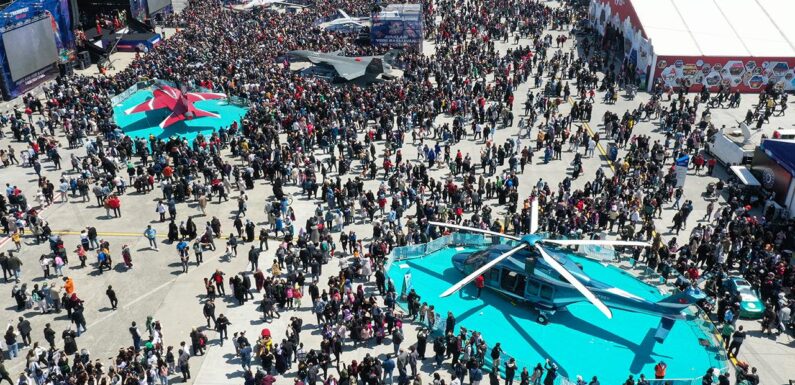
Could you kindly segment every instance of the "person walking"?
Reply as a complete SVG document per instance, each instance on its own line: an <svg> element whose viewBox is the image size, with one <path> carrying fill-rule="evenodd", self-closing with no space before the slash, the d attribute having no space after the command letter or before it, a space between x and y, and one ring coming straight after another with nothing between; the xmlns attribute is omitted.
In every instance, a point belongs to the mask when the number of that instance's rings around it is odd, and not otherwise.
<svg viewBox="0 0 795 385"><path fill-rule="evenodd" d="M724 348L728 350L729 348L732 335L734 333L735 329L733 324L729 322L726 322L721 329L721 336L723 340L724 344Z"/></svg>
<svg viewBox="0 0 795 385"><path fill-rule="evenodd" d="M8 381L11 385L14 385L14 381L12 380L8 371L5 367L3 362L1 360L0 362L0 384L4 380Z"/></svg>
<svg viewBox="0 0 795 385"><path fill-rule="evenodd" d="M216 329L219 334L220 345L223 346L224 339L228 339L228 326L232 324L221 312L218 317L215 323Z"/></svg>
<svg viewBox="0 0 795 385"><path fill-rule="evenodd" d="M115 292L112 287L112 285L109 285L106 291L106 295L109 299L111 305L111 309L113 310L117 310L118 300Z"/></svg>
<svg viewBox="0 0 795 385"><path fill-rule="evenodd" d="M19 354L19 349L17 341L17 334L14 329L13 325L9 325L4 336L4 340L6 345L9 359L16 358Z"/></svg>
<svg viewBox="0 0 795 385"><path fill-rule="evenodd" d="M150 225L147 225L147 227L143 234L145 236L149 243L150 248L154 249L155 251L159 251L157 244L156 238L157 234L156 230Z"/></svg>
<svg viewBox="0 0 795 385"><path fill-rule="evenodd" d="M9 270L13 273L16 283L20 283L21 271L21 267L23 263L16 252L9 251L9 256L7 264Z"/></svg>
<svg viewBox="0 0 795 385"><path fill-rule="evenodd" d="M260 230L259 239L260 243L259 247L261 251L262 250L264 245L264 250L268 251L269 250L267 229L263 228Z"/></svg>
<svg viewBox="0 0 795 385"><path fill-rule="evenodd" d="M43 333L45 339L48 343L49 344L51 349L55 349L55 343L56 333L52 328L50 323L47 323L44 328Z"/></svg>
<svg viewBox="0 0 795 385"><path fill-rule="evenodd" d="M727 351L729 353L736 358L739 352L739 350L746 337L746 333L743 329L742 325L733 333L731 342Z"/></svg>

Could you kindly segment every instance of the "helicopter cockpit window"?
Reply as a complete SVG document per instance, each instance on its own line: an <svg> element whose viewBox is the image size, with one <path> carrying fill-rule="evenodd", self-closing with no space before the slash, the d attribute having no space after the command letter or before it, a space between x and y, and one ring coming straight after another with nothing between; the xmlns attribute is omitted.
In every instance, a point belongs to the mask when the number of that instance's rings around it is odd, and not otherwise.
<svg viewBox="0 0 795 385"><path fill-rule="evenodd" d="M485 250L483 251L479 251L474 253L467 257L465 261L465 265L470 266L480 266L484 264L485 262L486 251Z"/></svg>
<svg viewBox="0 0 795 385"><path fill-rule="evenodd" d="M541 287L540 296L545 299L552 299L554 291L553 287L542 283Z"/></svg>
<svg viewBox="0 0 795 385"><path fill-rule="evenodd" d="M527 295L532 296L538 296L540 284L536 281L531 279L527 283L527 287L526 291Z"/></svg>

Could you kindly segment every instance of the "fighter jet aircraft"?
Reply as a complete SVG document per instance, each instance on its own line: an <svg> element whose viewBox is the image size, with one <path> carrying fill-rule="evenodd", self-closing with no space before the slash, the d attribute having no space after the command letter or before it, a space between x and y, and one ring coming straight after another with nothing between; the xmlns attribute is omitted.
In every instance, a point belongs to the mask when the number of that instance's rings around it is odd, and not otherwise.
<svg viewBox="0 0 795 385"><path fill-rule="evenodd" d="M387 52L384 56L369 56L351 57L341 56L337 53L325 53L313 51L301 50L297 50L288 52L288 59L298 61L307 61L331 72L333 76L330 76L334 82L351 81L362 82L367 84L372 83L389 76L392 69L391 64L399 51L395 50Z"/></svg>
<svg viewBox="0 0 795 385"><path fill-rule="evenodd" d="M318 24L318 26L328 31L344 33L350 33L357 32L363 28L370 26L370 17L350 17L345 11L338 9L334 18L330 20Z"/></svg>

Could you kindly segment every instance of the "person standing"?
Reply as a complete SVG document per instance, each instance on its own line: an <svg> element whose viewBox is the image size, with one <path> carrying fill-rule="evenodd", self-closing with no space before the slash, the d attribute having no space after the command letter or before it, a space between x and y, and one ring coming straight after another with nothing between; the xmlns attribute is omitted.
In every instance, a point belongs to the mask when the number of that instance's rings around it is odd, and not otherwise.
<svg viewBox="0 0 795 385"><path fill-rule="evenodd" d="M401 351L400 346L403 341L404 337L401 329L399 328L395 328L392 334L392 340L394 351L395 356L398 356Z"/></svg>
<svg viewBox="0 0 795 385"><path fill-rule="evenodd" d="M485 278L483 274L482 274L475 278L475 286L477 290L477 293L476 298L480 298L482 290L485 285Z"/></svg>
<svg viewBox="0 0 795 385"><path fill-rule="evenodd" d="M224 280L224 273L219 270L221 269L216 269L216 271L212 274L211 279L215 284L216 285L217 293L221 295L225 295Z"/></svg>
<svg viewBox="0 0 795 385"><path fill-rule="evenodd" d="M391 354L387 354L382 364L382 378L381 383L388 385L393 385L393 373L396 366L396 363L394 358Z"/></svg>
<svg viewBox="0 0 795 385"><path fill-rule="evenodd" d="M492 363L492 370L495 371L499 371L500 363L502 354L504 353L499 342L498 341L492 349L490 355L491 355ZM506 365L506 371L507 369L507 363Z"/></svg>
<svg viewBox="0 0 795 385"><path fill-rule="evenodd" d="M214 323L218 323L217 322L215 315L215 307L214 302L212 299L208 299L205 303L203 309L203 314L207 322L207 328L211 328L210 321L212 319Z"/></svg>
<svg viewBox="0 0 795 385"><path fill-rule="evenodd" d="M667 368L667 364L663 361L661 361L656 364L654 369L655 373L655 379L664 379L666 374Z"/></svg>
<svg viewBox="0 0 795 385"><path fill-rule="evenodd" d="M18 320L19 320L17 328L22 339L22 343L26 346L30 346L32 342L31 337L32 328L30 322L22 317L19 317Z"/></svg>
<svg viewBox="0 0 795 385"><path fill-rule="evenodd" d="M456 321L454 316L453 316L452 312L448 311L448 313L446 321L445 331L445 335L453 334L454 332L455 325Z"/></svg>
<svg viewBox="0 0 795 385"><path fill-rule="evenodd" d="M505 384L508 385L512 385L513 383L517 367L516 363L514 358L510 358L505 364Z"/></svg>
<svg viewBox="0 0 795 385"><path fill-rule="evenodd" d="M258 269L258 263L260 252L261 249L257 249L254 245L251 245L250 252L249 250L248 257L249 261L251 265L251 271L254 272ZM276 274L273 275L276 276Z"/></svg>
<svg viewBox="0 0 795 385"><path fill-rule="evenodd" d="M187 382L187 380L191 378L190 373L189 361L190 357L190 353L185 349L180 349L179 352L178 364L183 378L183 382Z"/></svg>
<svg viewBox="0 0 795 385"><path fill-rule="evenodd" d="M139 330L135 321L133 321L129 330L131 334L133 342L133 346L136 352L140 352L141 340L141 336Z"/></svg>
<svg viewBox="0 0 795 385"><path fill-rule="evenodd" d="M189 261L189 257L186 245L180 252L180 260L182 268L182 273L188 273ZM180 244L184 244L187 245L185 241L181 241Z"/></svg>
<svg viewBox="0 0 795 385"><path fill-rule="evenodd" d="M133 267L131 253L130 249L128 245L123 245L121 252L124 263L127 269L132 269Z"/></svg>
<svg viewBox="0 0 795 385"><path fill-rule="evenodd" d="M206 216L206 209L208 201L207 197L205 194L201 194L197 199L198 206L201 212L202 216Z"/></svg>
<svg viewBox="0 0 795 385"><path fill-rule="evenodd" d="M156 240L157 233L155 229L150 225L147 225L147 227L143 234L145 236L149 243L150 248L154 249L155 251L159 251Z"/></svg>
<svg viewBox="0 0 795 385"><path fill-rule="evenodd" d="M193 250L194 252L197 265L200 265L203 261L203 249L199 240L198 238L194 243L193 246Z"/></svg>
<svg viewBox="0 0 795 385"><path fill-rule="evenodd" d="M117 308L118 300L115 292L112 287L112 285L109 285L106 291L106 294L110 301L112 311L113 310L117 310Z"/></svg>

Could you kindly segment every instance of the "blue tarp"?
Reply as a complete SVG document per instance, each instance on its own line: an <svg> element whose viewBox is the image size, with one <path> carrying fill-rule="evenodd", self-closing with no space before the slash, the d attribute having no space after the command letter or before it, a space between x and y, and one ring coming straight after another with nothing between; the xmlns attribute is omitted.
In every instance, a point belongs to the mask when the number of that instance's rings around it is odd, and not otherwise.
<svg viewBox="0 0 795 385"><path fill-rule="evenodd" d="M769 157L791 174L795 176L795 141L787 140L781 140L767 139L762 142L761 147Z"/></svg>

